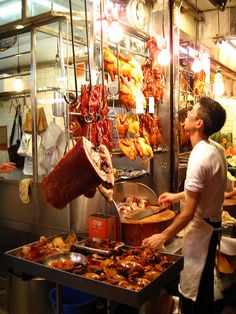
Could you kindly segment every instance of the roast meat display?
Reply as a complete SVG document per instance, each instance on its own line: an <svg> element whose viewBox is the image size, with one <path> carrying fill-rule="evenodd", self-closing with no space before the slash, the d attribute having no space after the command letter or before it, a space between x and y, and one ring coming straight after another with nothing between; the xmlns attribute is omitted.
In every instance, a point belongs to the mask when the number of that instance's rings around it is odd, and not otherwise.
<svg viewBox="0 0 236 314"><path fill-rule="evenodd" d="M158 252L150 248L143 247L133 248L122 246L117 247L117 242L106 240L99 242L87 239L85 244L94 248L110 250L109 256L95 253L92 254L83 250L83 254L87 255L82 259L88 263L83 262L79 263L69 259L70 254L72 255L75 253L63 254L68 258L56 260L57 256L61 256L59 252L71 251L75 252L79 248L76 246L77 238L75 234L71 232L64 241L61 235L49 240L42 236L37 242L19 249L19 257L31 261L38 263L44 263L50 267L71 272L89 279L93 279L135 291L139 291L153 281L171 266L173 262L167 255ZM79 256L84 256L77 252ZM50 263L47 262L51 259Z"/></svg>

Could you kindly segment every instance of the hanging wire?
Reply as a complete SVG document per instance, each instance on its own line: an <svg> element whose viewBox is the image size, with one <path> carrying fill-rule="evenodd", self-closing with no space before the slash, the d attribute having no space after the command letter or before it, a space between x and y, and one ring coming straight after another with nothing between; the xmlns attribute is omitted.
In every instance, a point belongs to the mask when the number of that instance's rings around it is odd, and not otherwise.
<svg viewBox="0 0 236 314"><path fill-rule="evenodd" d="M165 23L164 12L165 4L165 0L163 0L162 7L162 32L163 38L165 41Z"/></svg>
<svg viewBox="0 0 236 314"><path fill-rule="evenodd" d="M76 103L76 102L78 99L78 89L77 85L76 68L75 52L74 41L74 37L73 22L72 11L72 7L71 0L69 0L70 17L71 31L72 49L73 59L74 77L75 91L76 95L75 96L75 100L74 98L72 102L68 101L65 95L64 96L65 101L69 104L71 104ZM85 2L86 4L86 1Z"/></svg>
<svg viewBox="0 0 236 314"><path fill-rule="evenodd" d="M17 69L17 73L20 73L20 67L19 52L19 36L18 34L17 41L17 58L18 62Z"/></svg>
<svg viewBox="0 0 236 314"><path fill-rule="evenodd" d="M219 37L220 33L220 21L219 12L219 8L218 10L218 32L217 37ZM219 42L217 39L217 47L218 45L217 50L217 58L219 62Z"/></svg>
<svg viewBox="0 0 236 314"><path fill-rule="evenodd" d="M101 65L102 81L103 86L105 81L104 64L103 47L103 19L104 19L103 15L104 7L103 0L100 0L100 22L101 20L100 27L100 31L101 47ZM103 89L103 95L104 93L104 87Z"/></svg>
<svg viewBox="0 0 236 314"><path fill-rule="evenodd" d="M198 5L198 1L196 0L195 4L196 4L197 15L196 22L196 35L195 48L197 51L198 46L199 30L199 18Z"/></svg>
<svg viewBox="0 0 236 314"><path fill-rule="evenodd" d="M91 90L92 85L91 68L90 58L89 43L89 37L88 30L89 32L88 23L88 17L87 6L87 2L88 1L84 0L85 15L85 19L86 25L85 23L86 29L86 37L87 45L88 61L88 66L89 74L90 90Z"/></svg>
<svg viewBox="0 0 236 314"><path fill-rule="evenodd" d="M59 39L57 39L57 51L55 57L55 67L58 67L59 65L60 60L59 49Z"/></svg>

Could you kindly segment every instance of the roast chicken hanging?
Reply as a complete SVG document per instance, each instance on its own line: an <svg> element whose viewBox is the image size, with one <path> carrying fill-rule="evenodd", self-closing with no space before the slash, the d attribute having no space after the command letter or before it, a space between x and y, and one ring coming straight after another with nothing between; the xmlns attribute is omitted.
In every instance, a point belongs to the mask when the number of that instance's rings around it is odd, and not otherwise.
<svg viewBox="0 0 236 314"><path fill-rule="evenodd" d="M142 104L145 109L146 105L146 100L142 92L143 75L142 70L139 64L135 59L130 56L126 56L120 53L116 56L109 48L105 48L103 56L104 56L104 70L110 75L111 81L115 81L115 77L119 74L120 80L120 88L119 93L121 104L123 104L127 111L129 111L136 108L136 99L138 99Z"/></svg>

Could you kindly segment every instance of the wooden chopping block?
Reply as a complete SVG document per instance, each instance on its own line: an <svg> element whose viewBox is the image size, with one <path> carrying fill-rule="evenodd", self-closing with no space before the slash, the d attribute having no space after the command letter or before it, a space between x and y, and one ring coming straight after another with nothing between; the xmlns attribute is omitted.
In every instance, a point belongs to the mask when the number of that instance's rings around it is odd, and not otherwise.
<svg viewBox="0 0 236 314"><path fill-rule="evenodd" d="M156 233L160 233L170 225L176 214L172 210L168 209L163 212L154 215L138 220L127 219L121 216L122 232L122 240L125 244L133 246L138 246L142 245L142 241L147 237L151 236L151 235Z"/></svg>

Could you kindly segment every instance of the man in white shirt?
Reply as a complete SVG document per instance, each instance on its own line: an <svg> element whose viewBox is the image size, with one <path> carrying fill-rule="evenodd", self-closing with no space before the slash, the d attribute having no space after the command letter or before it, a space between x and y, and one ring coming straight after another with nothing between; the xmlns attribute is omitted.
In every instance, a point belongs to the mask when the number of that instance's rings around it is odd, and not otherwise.
<svg viewBox="0 0 236 314"><path fill-rule="evenodd" d="M219 103L208 97L201 97L198 102L188 114L185 123L185 129L189 134L191 142L193 148L189 159L185 183L185 187L184 192L176 193L164 192L159 198L159 203L165 204L167 203L172 204L185 199L184 205L181 213L177 215L173 223L160 234L155 234L148 238L144 239L143 244L149 246L156 248L160 246L167 240L172 237L186 226L183 245L184 267L181 273L179 289L181 294L181 300L182 314L209 314L214 312L213 308L214 300L213 276L216 247L219 241L221 222L221 214L227 180L227 171L226 162L223 150L218 144L210 140L209 136L221 129L225 122L226 116L225 110Z"/></svg>

